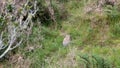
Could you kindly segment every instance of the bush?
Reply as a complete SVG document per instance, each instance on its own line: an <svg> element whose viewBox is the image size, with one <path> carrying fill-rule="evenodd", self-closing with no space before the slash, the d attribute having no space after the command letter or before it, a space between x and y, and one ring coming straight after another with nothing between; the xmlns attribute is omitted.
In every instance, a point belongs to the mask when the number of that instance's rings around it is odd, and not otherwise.
<svg viewBox="0 0 120 68"><path fill-rule="evenodd" d="M120 27L119 29L120 25L120 15L119 8L118 7L120 6L116 6L110 7L112 6L107 6L107 7L106 11L107 9L106 13L108 17L108 22L110 23L111 31L114 37L120 37Z"/></svg>
<svg viewBox="0 0 120 68"><path fill-rule="evenodd" d="M59 10L61 3L57 4L58 1L54 1L52 2L49 0L38 0L36 1L32 0L29 0L25 1L21 1L18 3L12 1L10 2L6 2L5 0L5 4L3 8L1 9L4 9L3 12L0 13L1 17L0 15L0 23L1 21L0 28L0 52L1 50L0 54L0 58L1 58L10 51L21 45L21 44L23 40L26 41L30 41L25 39L27 37L29 40L29 35L30 35L32 31L32 27L35 25L37 25L37 22L41 22L43 26L45 24L47 24L48 25L52 23L53 24L52 27L57 26L57 24L56 20L60 19L60 15L64 12L61 11L60 13L60 8Z"/></svg>
<svg viewBox="0 0 120 68"><path fill-rule="evenodd" d="M58 22L55 21L60 20L66 18L67 14L68 14L66 9L64 7L60 7L64 5L64 4L60 2L55 0L56 1L45 0L41 0L37 2L39 3L37 5L39 9L37 13L36 14L35 19L38 19L40 21L42 21L40 22L44 25L48 25L47 26L52 24L52 27L57 26Z"/></svg>
<svg viewBox="0 0 120 68"><path fill-rule="evenodd" d="M104 58L97 55L90 55L92 56L85 54L83 55L82 56L81 54L80 59L83 61L79 63L84 63L86 65L83 67L88 68L112 68L112 66L110 62L109 62L105 59Z"/></svg>
<svg viewBox="0 0 120 68"><path fill-rule="evenodd" d="M116 24L111 27L112 30L111 30L114 37L118 37L119 39L120 35L120 23L114 23Z"/></svg>
<svg viewBox="0 0 120 68"><path fill-rule="evenodd" d="M2 9L5 9L3 13L2 11L0 14L1 14L0 21L2 22L0 26L1 30L0 28L1 31L0 36L0 59L3 57L10 51L21 45L21 44L24 39L21 37L24 33L25 32L27 32L29 34L26 30L31 30L32 28L33 23L32 21L32 17L35 16L35 15L37 11L36 6L36 2L32 3L34 4L29 5L30 1L27 1L22 7L21 5L21 9L16 7L17 6L12 3L10 3L6 2L5 6L6 7ZM25 16L25 20L24 18Z"/></svg>

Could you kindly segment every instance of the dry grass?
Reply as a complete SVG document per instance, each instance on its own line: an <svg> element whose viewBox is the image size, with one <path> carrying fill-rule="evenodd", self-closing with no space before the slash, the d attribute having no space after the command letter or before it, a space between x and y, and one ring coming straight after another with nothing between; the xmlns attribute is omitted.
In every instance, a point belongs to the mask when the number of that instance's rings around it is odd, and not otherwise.
<svg viewBox="0 0 120 68"><path fill-rule="evenodd" d="M77 54L77 48L73 47L75 48L70 48L68 53L65 58L63 58L59 59L57 63L60 67L61 68L73 68L77 67L76 54L77 56L76 52Z"/></svg>

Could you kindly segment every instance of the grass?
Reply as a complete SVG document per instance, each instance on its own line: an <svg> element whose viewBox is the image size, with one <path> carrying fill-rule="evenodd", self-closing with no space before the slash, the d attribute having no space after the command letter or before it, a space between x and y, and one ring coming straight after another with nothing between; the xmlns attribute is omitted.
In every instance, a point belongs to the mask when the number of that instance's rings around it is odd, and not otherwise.
<svg viewBox="0 0 120 68"><path fill-rule="evenodd" d="M69 12L71 16L65 21L61 21L62 23L62 28L57 30L52 29L52 30L49 28L43 27L42 32L41 32L44 38L42 41L42 47L41 49L37 49L32 53L29 55L33 61L31 68L36 68L40 67L49 68L80 68L78 67L85 68L94 68L92 67L99 68L119 68L120 64L119 63L119 49L120 47L118 46L119 42L115 42L112 37L111 39L110 32L110 31L105 32L106 35L104 35L109 37L104 41L100 41L103 34L101 32L105 30L104 24L106 21L107 20L104 15L100 17L98 13L95 17L95 13L90 16L85 15L81 9L85 8L83 4L82 6L80 1L80 6L78 3L76 8L76 3L78 2L72 1L66 3L68 8L67 9ZM71 44L67 47L63 47L62 45L62 41L64 37L64 36L59 35L63 32L62 31L71 35L72 40ZM92 29L91 27L91 23L90 18L92 16L96 18L94 19L97 20L102 20L103 24L97 24L96 29ZM117 32L119 32L119 25L114 25L114 27L112 27L113 31L113 35L115 34L115 36L119 37L119 33L115 33ZM101 26L103 26L103 29L101 29ZM101 44L104 43L106 44ZM108 39L108 43L107 41ZM85 59L86 57L86 61ZM105 18L102 18L103 17ZM110 39L110 42L109 41ZM80 61L81 60L83 61Z"/></svg>
<svg viewBox="0 0 120 68"><path fill-rule="evenodd" d="M62 29L51 29L51 27L41 26L39 30L38 26L33 28L33 33L28 40L29 40L28 45L36 47L33 52L27 52L23 49L20 48L22 52L23 55L31 61L31 63L30 67L33 68L118 68L120 67L120 63L119 59L120 55L120 36L119 20L117 19L119 21L114 20L111 22L116 22L116 24L111 24L106 27L106 22L108 22L111 20L107 19L107 14L103 13L103 15L100 15L99 13L85 14L83 9L87 5L83 4L83 0L78 3L79 2L75 1L66 2L66 7L70 16L67 20L63 21L58 21L61 22ZM61 36L62 31L71 35L71 39L72 39L71 43L69 46L65 47L62 46L62 43L64 36ZM94 21L98 23L94 25L94 28L91 27L91 23L93 23Z"/></svg>

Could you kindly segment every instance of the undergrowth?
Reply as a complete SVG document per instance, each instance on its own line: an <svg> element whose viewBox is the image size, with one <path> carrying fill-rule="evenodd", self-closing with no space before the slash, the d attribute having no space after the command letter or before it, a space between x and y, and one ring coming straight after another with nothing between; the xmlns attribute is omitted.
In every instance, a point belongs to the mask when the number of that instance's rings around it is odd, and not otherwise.
<svg viewBox="0 0 120 68"><path fill-rule="evenodd" d="M69 0L71 1L65 0L53 0L51 1L51 5L54 10L54 14L56 21L56 22L52 19L51 18L50 13L44 0L39 0L38 5L39 3L39 9L42 9L37 12L35 17L33 19L34 23L31 34L29 35L21 36L26 39L25 40L18 49L15 53L13 56L17 54L17 53L23 56L23 59L29 59L30 61L29 67L32 68L81 68L119 68L120 64L119 57L120 49L119 45L120 41L120 22L119 17L120 19L120 14L119 9L117 5L114 6L103 4L105 6L98 8L100 7L94 7L97 6L96 0L92 1L78 0ZM65 36L61 35L65 33L70 34L71 38L71 44L65 47L62 44L64 37ZM0 31L5 29L3 27L7 25L5 24L1 24ZM7 22L2 17L2 16L0 18L1 23ZM9 65L14 67L14 64L10 63L7 63L3 66ZM84 9L92 9L88 12L85 11L88 11ZM8 60L7 62L13 62L12 60ZM57 23L57 25L53 24ZM56 27L58 28L54 28L54 26ZM97 10L99 9L100 11ZM23 65L24 66L27 64Z"/></svg>

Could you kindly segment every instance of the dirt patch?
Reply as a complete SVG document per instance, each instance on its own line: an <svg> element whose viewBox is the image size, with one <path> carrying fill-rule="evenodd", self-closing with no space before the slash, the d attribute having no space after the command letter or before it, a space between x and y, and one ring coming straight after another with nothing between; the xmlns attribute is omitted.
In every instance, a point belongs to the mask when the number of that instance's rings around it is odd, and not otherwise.
<svg viewBox="0 0 120 68"><path fill-rule="evenodd" d="M0 68L3 68L4 67L3 64L0 64Z"/></svg>
<svg viewBox="0 0 120 68"><path fill-rule="evenodd" d="M13 68L29 68L31 63L32 62L28 59L25 59L24 56L20 55L21 54L17 54L12 56L11 57L9 60L9 64L13 66Z"/></svg>

